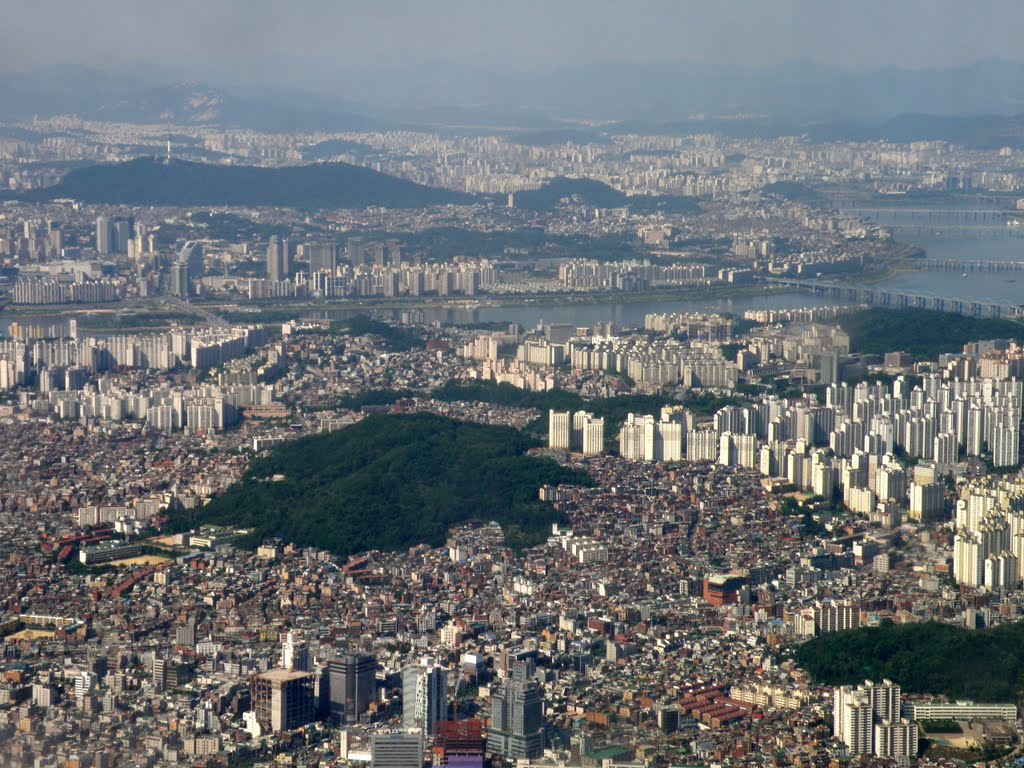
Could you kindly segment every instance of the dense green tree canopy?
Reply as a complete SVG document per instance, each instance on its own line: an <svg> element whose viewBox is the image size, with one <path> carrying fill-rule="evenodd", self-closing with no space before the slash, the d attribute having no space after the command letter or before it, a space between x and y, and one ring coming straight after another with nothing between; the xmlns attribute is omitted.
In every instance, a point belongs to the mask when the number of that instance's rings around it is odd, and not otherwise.
<svg viewBox="0 0 1024 768"><path fill-rule="evenodd" d="M907 693L941 694L988 703L1018 701L1024 691L1024 623L1004 624L988 630L971 630L935 622L874 627L824 634L800 646L796 653L796 661L821 685L859 684L866 679L877 681L888 678L900 684Z"/></svg>
<svg viewBox="0 0 1024 768"><path fill-rule="evenodd" d="M960 352L967 342L999 338L1024 340L1024 324L1010 320L991 318L977 318L951 313L919 309L896 309L872 308L842 316L837 321L841 328L849 334L851 351L860 353L881 354L890 351L904 351L918 358L931 359L937 358L939 354Z"/></svg>
<svg viewBox="0 0 1024 768"><path fill-rule="evenodd" d="M56 186L29 191L25 199L37 201L68 197L86 202L131 205L171 205L180 206L213 205L276 206L307 209L382 206L394 208L413 208L443 204L473 202L471 196L442 189L429 187L347 163L325 163L277 168L209 164L175 160L168 164L148 158L139 158L122 163L102 164L72 170Z"/></svg>
<svg viewBox="0 0 1024 768"><path fill-rule="evenodd" d="M449 527L472 520L500 522L512 547L542 542L553 523L564 520L561 514L538 498L538 488L545 484L592 484L590 477L544 458L522 455L536 443L512 428L462 422L431 414L375 415L338 432L300 439L277 446L268 456L253 461L244 479L201 509L182 513L177 522L182 528L207 523L254 528L249 545L274 535L303 546L316 546L344 555L372 549L399 550L421 543L442 545Z"/></svg>

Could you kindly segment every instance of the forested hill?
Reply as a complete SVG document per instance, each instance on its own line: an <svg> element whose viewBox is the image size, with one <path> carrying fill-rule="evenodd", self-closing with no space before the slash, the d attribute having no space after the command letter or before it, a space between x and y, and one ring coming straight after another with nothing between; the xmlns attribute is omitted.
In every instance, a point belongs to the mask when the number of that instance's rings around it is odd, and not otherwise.
<svg viewBox="0 0 1024 768"><path fill-rule="evenodd" d="M344 430L280 444L267 456L253 461L244 479L202 508L182 513L175 521L180 529L207 523L255 528L250 545L273 535L302 546L317 546L342 556L371 549L398 551L418 544L443 545L449 527L473 520L500 523L511 546L530 545L545 540L553 523L564 519L552 506L538 500L538 489L545 484L592 485L590 476L558 465L549 459L522 455L536 443L512 428L461 422L431 414L372 416Z"/></svg>
<svg viewBox="0 0 1024 768"><path fill-rule="evenodd" d="M303 210L370 207L421 208L436 205L506 202L505 198L477 196L424 185L351 164L336 162L274 168L239 165L214 164L177 160L167 163L149 156L119 163L101 164L70 170L57 185L10 195L33 203L65 198L93 204L199 206L289 207ZM540 189L516 193L515 206L536 211L550 211L567 199L598 208L628 207L637 211L694 212L699 206L693 198L666 196L628 196L594 179L552 179Z"/></svg>
<svg viewBox="0 0 1024 768"><path fill-rule="evenodd" d="M177 160L167 163L150 158L139 158L127 162L96 165L70 171L57 185L28 192L23 196L33 202L67 197L87 203L190 206L200 205L261 206L289 207L302 209L383 207L396 208L416 208L449 203L470 203L475 199L468 195L426 186L346 163L327 163L277 168L207 164Z"/></svg>
<svg viewBox="0 0 1024 768"><path fill-rule="evenodd" d="M859 353L879 354L898 349L921 359L936 359L939 354L960 352L966 343L982 340L1002 338L1024 341L1024 323L1002 318L978 318L952 313L914 308L897 309L873 307L868 309L841 316L835 321L849 334L851 351Z"/></svg>
<svg viewBox="0 0 1024 768"><path fill-rule="evenodd" d="M972 630L934 622L866 628L825 634L800 646L796 653L796 662L807 671L816 683L827 685L857 684L869 679L876 681L889 679L900 684L906 693L942 694L954 698L990 702L1017 702L1024 699L1024 623L1004 624L987 630Z"/></svg>
<svg viewBox="0 0 1024 768"><path fill-rule="evenodd" d="M692 213L699 210L699 204L694 198L678 196L627 195L602 182L588 178L576 178L556 177L548 181L538 189L518 191L513 197L515 207L532 211L551 211L565 200L571 200L583 205L596 208L615 208L628 207L637 212L665 212Z"/></svg>

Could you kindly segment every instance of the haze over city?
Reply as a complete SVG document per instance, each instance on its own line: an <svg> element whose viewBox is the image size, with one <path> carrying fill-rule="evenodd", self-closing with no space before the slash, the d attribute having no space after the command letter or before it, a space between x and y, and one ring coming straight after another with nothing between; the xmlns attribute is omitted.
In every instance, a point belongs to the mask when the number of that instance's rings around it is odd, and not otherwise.
<svg viewBox="0 0 1024 768"><path fill-rule="evenodd" d="M1018 111L1021 104L1019 31L1024 11L1014 2L980 2L967 9L953 0L902 2L817 3L810 0L622 3L605 2L427 3L247 2L228 0L214 3L55 2L42 5L22 4L0 31L0 74L88 68L78 87L104 93L103 86L119 80L150 86L189 80L255 97L299 99L300 91L318 108L349 112L388 106L407 117L413 107L499 107L504 116L525 108L561 117L680 117L708 111L725 114L748 111L788 117L760 92L792 99L800 88L844 90L865 119L888 118L900 111L926 110L947 114ZM796 100L797 119L853 118L858 113L835 104L815 111L813 101ZM628 97L633 89L662 103L656 106ZM899 98L917 98L902 110Z"/></svg>

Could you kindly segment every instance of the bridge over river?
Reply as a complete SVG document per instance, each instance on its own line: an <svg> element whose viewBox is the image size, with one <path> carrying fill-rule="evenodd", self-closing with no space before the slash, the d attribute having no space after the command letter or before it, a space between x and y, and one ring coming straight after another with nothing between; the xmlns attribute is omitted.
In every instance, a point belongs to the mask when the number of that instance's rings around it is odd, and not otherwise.
<svg viewBox="0 0 1024 768"><path fill-rule="evenodd" d="M766 278L770 284L807 291L840 299L851 302L891 308L919 308L960 314L976 317L1024 317L1024 306L976 298L950 297L939 296L867 286L856 286L788 278Z"/></svg>

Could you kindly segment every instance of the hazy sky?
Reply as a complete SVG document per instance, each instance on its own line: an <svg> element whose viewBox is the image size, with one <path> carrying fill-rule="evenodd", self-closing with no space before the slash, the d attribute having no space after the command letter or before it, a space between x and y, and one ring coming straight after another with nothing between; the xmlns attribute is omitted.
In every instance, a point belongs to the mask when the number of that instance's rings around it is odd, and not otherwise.
<svg viewBox="0 0 1024 768"><path fill-rule="evenodd" d="M502 0L149 0L6 0L0 31L0 71L22 71L58 63L73 63L114 70L132 69L152 75L185 75L210 81L290 83L322 86L358 71L403 69L438 62L508 70L545 70L596 61L656 61L693 60L747 68L806 58L836 67L861 70L886 66L931 67L956 66L987 58L1022 59L1020 38L1024 27L1024 2L1013 0Z"/></svg>

